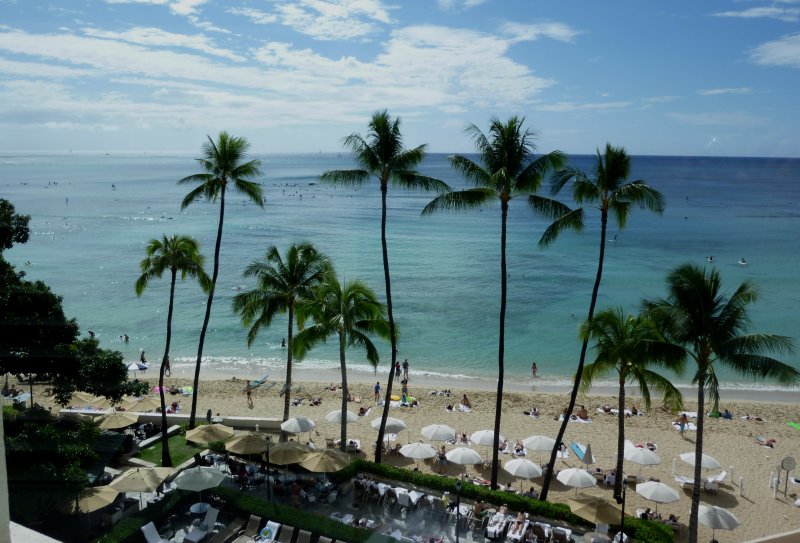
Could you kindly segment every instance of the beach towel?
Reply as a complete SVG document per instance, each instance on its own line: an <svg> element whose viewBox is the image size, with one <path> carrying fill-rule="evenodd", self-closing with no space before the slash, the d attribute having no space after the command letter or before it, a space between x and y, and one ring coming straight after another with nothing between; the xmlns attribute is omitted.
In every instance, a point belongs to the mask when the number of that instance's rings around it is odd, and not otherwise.
<svg viewBox="0 0 800 543"><path fill-rule="evenodd" d="M193 391L193 387L189 386L185 386L180 388L180 393L185 396L187 396L192 395Z"/></svg>
<svg viewBox="0 0 800 543"><path fill-rule="evenodd" d="M686 426L685 430L697 431L697 426L693 423L689 422ZM679 431L680 431L680 424L676 422L672 423L673 428Z"/></svg>
<svg viewBox="0 0 800 543"><path fill-rule="evenodd" d="M257 380L251 381L251 386L252 388L256 388L262 385L266 382L268 378L268 374L265 374L262 378Z"/></svg>
<svg viewBox="0 0 800 543"><path fill-rule="evenodd" d="M593 419L581 419L578 417L574 415L570 416L570 421L584 423L591 423ZM565 419L564 418L563 414L559 416L559 421L563 421Z"/></svg>
<svg viewBox="0 0 800 543"><path fill-rule="evenodd" d="M460 404L459 405L459 411L464 412L470 412L471 410L471 408L464 406L466 405Z"/></svg>
<svg viewBox="0 0 800 543"><path fill-rule="evenodd" d="M790 421L786 424L793 428L799 430L800 430L800 423L792 421Z"/></svg>

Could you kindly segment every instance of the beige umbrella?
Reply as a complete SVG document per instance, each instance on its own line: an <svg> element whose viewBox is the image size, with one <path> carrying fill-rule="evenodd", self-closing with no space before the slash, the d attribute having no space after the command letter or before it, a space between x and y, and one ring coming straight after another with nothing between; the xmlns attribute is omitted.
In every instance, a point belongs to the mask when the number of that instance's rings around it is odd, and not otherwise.
<svg viewBox="0 0 800 543"><path fill-rule="evenodd" d="M137 423L139 417L121 412L115 412L101 417L98 423L98 427L101 429L119 429L127 427Z"/></svg>
<svg viewBox="0 0 800 543"><path fill-rule="evenodd" d="M222 424L216 424L204 425L186 432L186 440L189 441L201 443L207 443L215 441L223 441L233 436L234 432L233 428Z"/></svg>
<svg viewBox="0 0 800 543"><path fill-rule="evenodd" d="M269 460L270 464L279 465L285 465L297 463L302 461L307 457L309 453L314 452L314 449L308 445L292 441L288 442L278 443L270 446L269 451Z"/></svg>
<svg viewBox="0 0 800 543"><path fill-rule="evenodd" d="M232 453L244 455L263 453L266 449L266 443L265 436L251 432L244 434L240 434L229 440L225 445L226 450Z"/></svg>
<svg viewBox="0 0 800 543"><path fill-rule="evenodd" d="M108 398L104 397L95 397L88 403L93 407L99 409L108 409L114 406Z"/></svg>
<svg viewBox="0 0 800 543"><path fill-rule="evenodd" d="M90 404L95 398L94 396L84 392L74 392L71 396L68 404L76 406L84 406Z"/></svg>
<svg viewBox="0 0 800 543"><path fill-rule="evenodd" d="M130 411L144 412L153 411L161 407L160 402L148 397L142 398L144 399L130 401L125 403L125 408Z"/></svg>
<svg viewBox="0 0 800 543"><path fill-rule="evenodd" d="M620 522L622 513L620 508L601 497L592 496L586 496L570 498L567 501L572 513L595 524L616 524Z"/></svg>
<svg viewBox="0 0 800 543"><path fill-rule="evenodd" d="M70 513L90 513L103 508L113 503L119 494L119 491L108 486L99 486L86 488L82 490L78 498L77 502L71 504L68 511Z"/></svg>
<svg viewBox="0 0 800 543"><path fill-rule="evenodd" d="M154 492L172 472L172 468L158 467L150 468L134 468L126 471L120 476L112 481L109 486L119 491L128 492Z"/></svg>
<svg viewBox="0 0 800 543"><path fill-rule="evenodd" d="M351 456L336 449L325 449L320 451L316 451L308 454L304 460L298 464L312 472L325 473L336 472L350 465L351 461Z"/></svg>

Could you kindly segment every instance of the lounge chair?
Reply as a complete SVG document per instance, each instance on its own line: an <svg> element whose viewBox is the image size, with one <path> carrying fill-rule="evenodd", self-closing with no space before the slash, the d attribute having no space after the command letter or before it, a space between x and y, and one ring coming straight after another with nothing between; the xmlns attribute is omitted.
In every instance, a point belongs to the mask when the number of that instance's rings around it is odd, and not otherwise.
<svg viewBox="0 0 800 543"><path fill-rule="evenodd" d="M295 531L295 527L289 526L284 525L281 529L278 536L277 541L280 543L291 543Z"/></svg>
<svg viewBox="0 0 800 543"><path fill-rule="evenodd" d="M140 528L144 536L147 543L169 543L169 541L161 537L156 528L153 522L148 523Z"/></svg>
<svg viewBox="0 0 800 543"><path fill-rule="evenodd" d="M296 543L310 543L312 534L311 532L301 529L298 532Z"/></svg>
<svg viewBox="0 0 800 543"><path fill-rule="evenodd" d="M485 536L490 539L497 540L502 538L502 536L508 525L508 520L506 516L498 512L490 518L485 531Z"/></svg>
<svg viewBox="0 0 800 543"><path fill-rule="evenodd" d="M193 526L190 532L185 536L184 541L188 541L194 543L198 543L208 535L215 526L216 520L219 513L219 510L213 507L209 507L202 521L197 526Z"/></svg>
<svg viewBox="0 0 800 543"><path fill-rule="evenodd" d="M550 525L544 523L534 522L532 525L532 532L536 535L538 540L545 542L550 540L552 535L552 531Z"/></svg>
<svg viewBox="0 0 800 543"><path fill-rule="evenodd" d="M318 543L334 543L335 540L332 540L332 539L325 536L319 536Z"/></svg>
<svg viewBox="0 0 800 543"><path fill-rule="evenodd" d="M209 541L209 543L225 543L231 540L241 529L245 522L243 518L237 517L229 524L219 529L219 530Z"/></svg>
<svg viewBox="0 0 800 543"><path fill-rule="evenodd" d="M517 521L515 520L510 526L506 536L506 541L517 542L521 542L526 533L530 524L527 520L522 523L522 525L518 531L515 531Z"/></svg>
<svg viewBox="0 0 800 543"><path fill-rule="evenodd" d="M244 530L240 535L244 535L249 537L254 538L258 535L260 527L263 519L259 516L251 514L246 526Z"/></svg>
<svg viewBox="0 0 800 543"><path fill-rule="evenodd" d="M552 531L552 541L555 543L569 543L571 540L572 531L568 529L559 527L555 527Z"/></svg>

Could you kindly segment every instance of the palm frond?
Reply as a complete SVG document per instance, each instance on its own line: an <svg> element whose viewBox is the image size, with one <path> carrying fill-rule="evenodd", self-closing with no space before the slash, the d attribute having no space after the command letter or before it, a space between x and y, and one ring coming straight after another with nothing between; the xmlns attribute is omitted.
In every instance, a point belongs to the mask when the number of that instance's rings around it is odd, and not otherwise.
<svg viewBox="0 0 800 543"><path fill-rule="evenodd" d="M355 186L360 186L368 182L370 175L367 170L331 170L323 173L320 177L321 181L336 185Z"/></svg>
<svg viewBox="0 0 800 543"><path fill-rule="evenodd" d="M466 179L477 187L488 187L491 174L480 165L466 157L461 155L455 155L450 158L451 167L459 173Z"/></svg>
<svg viewBox="0 0 800 543"><path fill-rule="evenodd" d="M580 231L584 228L584 212L583 208L578 208L574 210L569 210L554 220L544 231L539 241L540 247L546 247L553 243L561 233L567 230ZM534 202L530 201L534 196L529 197L529 205L534 206Z"/></svg>
<svg viewBox="0 0 800 543"><path fill-rule="evenodd" d="M419 174L414 171L405 171L395 170L391 177L393 183L403 188L426 191L432 191L440 194L451 191L451 187L439 179Z"/></svg>
<svg viewBox="0 0 800 543"><path fill-rule="evenodd" d="M474 188L461 191L447 192L438 196L428 203L422 212L422 216L427 215L440 211L460 211L485 205L494 200L497 196L493 190L486 188Z"/></svg>

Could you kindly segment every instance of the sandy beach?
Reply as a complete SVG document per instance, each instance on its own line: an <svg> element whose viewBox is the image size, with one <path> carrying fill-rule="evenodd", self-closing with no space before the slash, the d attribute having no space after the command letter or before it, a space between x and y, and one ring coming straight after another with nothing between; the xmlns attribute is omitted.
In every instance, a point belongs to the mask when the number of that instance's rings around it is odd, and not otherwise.
<svg viewBox="0 0 800 543"><path fill-rule="evenodd" d="M800 512L789 495L797 493L800 486L789 481L787 498L783 498L783 482L775 499L769 484L770 477L785 456L795 456L800 448L800 432L785 423L800 420L800 406L795 403L731 400L724 396L720 408L731 410L734 420L706 418L705 452L715 457L728 473L717 494L702 493L702 502L730 509L741 520L741 526L733 532L717 531L716 538L721 542L743 541L800 527ZM439 383L411 375L408 392L419 399L419 407L393 407L390 415L404 420L408 428L397 437L401 443L419 441L421 427L440 422L467 434L494 427L494 393L485 386L471 386L467 383ZM688 430L683 438L671 425L675 417L654 406L646 415L626 418L626 437L634 442L654 442L662 461L660 465L641 468L644 479L655 478L678 489L681 499L675 503L658 505L658 511L665 517L674 513L685 526L689 521L690 492L681 490L674 480L673 465L677 474L691 476L694 468L678 459L679 454L694 450L695 432ZM534 386L527 384L528 392L519 391L521 384L517 382L503 398L502 434L511 443L535 434L555 437L559 427L557 416L568 403L568 390L533 391ZM257 388L254 393L254 406L249 408L243 391L245 379L255 379L262 376L253 374L224 379L219 376L202 380L197 413L205 414L208 409L225 415L281 417L284 402L278 393L280 384L268 390ZM591 413L592 423L570 422L564 441L590 444L596 460L595 468L611 469L616 463L617 420L615 416L596 412L597 407L617 404L616 395L602 391L578 399ZM339 437L339 425L325 422L325 414L340 407L341 393L328 390L327 386L338 382L335 371L306 373L296 370L295 382L303 388L292 396L304 400L291 410L292 416L307 416L318 423L310 438L317 444L325 444L325 437ZM363 406L371 409L368 415L348 425L348 438L360 439L369 459L376 434L369 422L381 415L381 408L374 404L374 375L362 374L351 377L351 391L362 399L360 404L349 404L354 412ZM448 412L445 405L457 402L465 392L474 404L471 412ZM638 508L656 507L629 489L626 510L632 513ZM576 492L554 481L548 499L562 502ZM581 492L612 499L612 489L601 485ZM572 453L568 459L558 460L557 469L582 466ZM753 439L758 435L778 440L774 449L761 446ZM385 462L413 468L414 462L401 457L389 456ZM173 377L166 380L169 385L191 385L190 376ZM489 471L469 465L467 473L489 478ZM546 453L531 452L526 456L538 464L546 461ZM504 483L513 482L518 489L520 483L501 469L500 480ZM536 419L522 413L535 405L543 415ZM452 397L430 395L430 391L451 388ZM712 531L701 527L700 541L710 541ZM178 398L186 413L190 407L190 397L168 397ZM627 473L639 473L640 467L625 461ZM688 393L686 411L694 411L693 394ZM450 464L448 473L455 476L463 467ZM743 419L747 414L760 416L764 423ZM628 403L642 409L642 403L633 395ZM311 397L323 398L320 406L311 406ZM420 469L432 472L432 463L420 463ZM477 447L484 457L490 454L487 448ZM531 481L538 491L541 487L540 479ZM44 403L48 399L38 393L36 400ZM778 400L791 398L789 394L775 396ZM503 462L514 456L501 454Z"/></svg>

